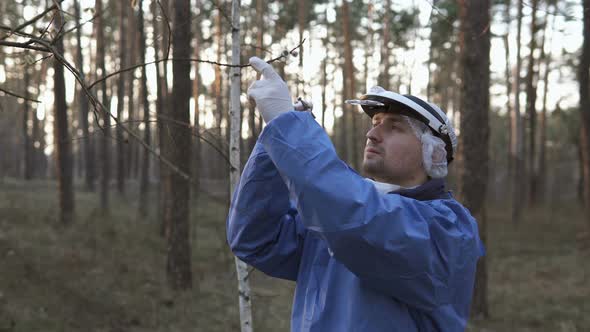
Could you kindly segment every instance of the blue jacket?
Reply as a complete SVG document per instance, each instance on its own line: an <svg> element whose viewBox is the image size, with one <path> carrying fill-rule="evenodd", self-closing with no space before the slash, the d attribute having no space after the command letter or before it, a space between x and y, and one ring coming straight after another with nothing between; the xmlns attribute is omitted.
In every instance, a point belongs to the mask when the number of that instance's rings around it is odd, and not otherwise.
<svg viewBox="0 0 590 332"><path fill-rule="evenodd" d="M484 254L476 222L469 212L445 190L443 180L432 180L417 188L389 194L380 194L373 185L339 159L329 138L309 113L288 112L271 121L262 133L247 163L233 197L227 223L227 241L236 256L270 276L296 281L291 327L291 331L463 331L466 326L474 282L477 259Z"/></svg>

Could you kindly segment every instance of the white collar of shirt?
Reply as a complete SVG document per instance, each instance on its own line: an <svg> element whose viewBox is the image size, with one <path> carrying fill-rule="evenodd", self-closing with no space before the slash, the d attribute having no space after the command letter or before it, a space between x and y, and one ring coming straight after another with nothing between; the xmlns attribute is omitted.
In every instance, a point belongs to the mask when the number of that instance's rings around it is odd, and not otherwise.
<svg viewBox="0 0 590 332"><path fill-rule="evenodd" d="M410 188L406 188L398 185L387 183L375 181L371 179L367 178L365 179L369 181L369 182L373 184L377 191L383 194L388 194L386 193L395 192L404 189L411 189L417 187L417 186L412 187Z"/></svg>

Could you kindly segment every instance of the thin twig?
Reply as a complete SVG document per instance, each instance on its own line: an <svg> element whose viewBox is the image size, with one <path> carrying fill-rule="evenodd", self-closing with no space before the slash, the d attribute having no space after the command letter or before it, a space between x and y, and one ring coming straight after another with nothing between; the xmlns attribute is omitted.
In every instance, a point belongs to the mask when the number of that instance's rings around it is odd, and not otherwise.
<svg viewBox="0 0 590 332"><path fill-rule="evenodd" d="M555 10L554 12L550 12L546 10L544 10L540 8L536 8L537 11L543 13L547 15L557 16L561 16L570 21L582 21L583 19L562 11L557 8L557 5L553 5L555 6ZM533 5L523 1L522 4L528 7L533 8Z"/></svg>
<svg viewBox="0 0 590 332"><path fill-rule="evenodd" d="M189 175L163 156L148 143L143 140L140 136L119 121L118 117L113 115L90 91L91 87L113 75L108 75L95 82L91 85L87 86L79 71L65 59L63 55L55 48L51 41L40 39L35 37L24 43L9 42L0 40L0 46L10 46L20 48L37 50L52 53L56 60L66 68L74 77L81 87L83 92L88 98L94 109L94 115L97 116L96 112L99 110L114 120L115 126L117 125L131 137L133 138L149 152L154 155L164 164L187 181L191 182L195 181ZM221 64L211 61L195 59L161 59L161 60L150 62L153 63L170 60L181 61L192 61L209 63L223 66L244 68L251 65L237 65ZM235 168L223 153L213 144L202 136L198 136L202 139L216 149L228 163L231 168ZM120 73L150 64L149 62L142 64L116 72ZM283 54L266 62L271 63L287 56ZM304 38L299 45L292 49L289 53L295 50L301 46L305 40ZM35 43L41 46L29 44Z"/></svg>
<svg viewBox="0 0 590 332"><path fill-rule="evenodd" d="M272 52L266 48L261 47L256 45L243 43L243 44L240 45L240 47L252 47L250 48L258 49L262 51L267 53L272 54Z"/></svg>
<svg viewBox="0 0 590 332"><path fill-rule="evenodd" d="M213 3L213 5L217 8L220 13L230 25L233 28L231 29L236 29L232 22L230 18L222 7L219 5L218 0L214 0Z"/></svg>
<svg viewBox="0 0 590 332"><path fill-rule="evenodd" d="M37 38L37 36L20 31L17 32L17 31L12 32L12 30L12 28L8 26L2 25L0 25L0 30L4 30L10 32L14 35L15 35L28 38Z"/></svg>
<svg viewBox="0 0 590 332"><path fill-rule="evenodd" d="M164 59L169 59L169 55L171 47L172 37L172 33L169 19L165 9L163 7L160 1L161 0L157 0L157 3L166 21L167 26L168 30L168 43L167 48Z"/></svg>
<svg viewBox="0 0 590 332"><path fill-rule="evenodd" d="M169 59L159 59L125 68L111 73L95 81L88 86L89 89L91 89L97 84L116 75L136 69L145 66L158 63L165 61L185 61L211 64L224 67L234 67L243 68L250 67L250 64L245 64L235 65L217 62L208 60L188 58L188 59L181 58L177 59L171 58ZM282 54L270 60L266 61L269 64L277 61L285 57L289 56L290 53L302 46L306 39L304 39L300 42L301 43L289 51L287 55Z"/></svg>
<svg viewBox="0 0 590 332"><path fill-rule="evenodd" d="M31 39L35 42L49 49L54 55L56 60L72 73L93 106L94 106L95 110L98 109L114 120L115 124L119 124L119 119L110 112L91 92L80 75L77 69L70 64L57 50L54 46L43 40ZM156 156L159 160L173 171L189 182L193 181L189 175L160 154L160 152L151 147L151 145L143 140L140 136L125 126L120 124L120 128L137 141L149 152Z"/></svg>
<svg viewBox="0 0 590 332"><path fill-rule="evenodd" d="M19 32L26 27L34 23L43 17L48 13L57 8L55 4L49 7L41 13L37 15L31 19L21 24L12 30L11 31L11 32L6 35L1 37L0 40L4 40L9 37L13 34L17 32Z"/></svg>
<svg viewBox="0 0 590 332"><path fill-rule="evenodd" d="M180 125L184 126L189 128L190 129L195 127L189 123L186 123L166 116L162 114L159 115L157 115L157 118L161 120L167 121ZM198 134L195 133L195 135L202 139L217 151L228 163L231 167L231 164L228 156L218 147L211 142L206 139ZM219 137L215 137L217 140L218 138L220 142L222 141Z"/></svg>
<svg viewBox="0 0 590 332"><path fill-rule="evenodd" d="M24 66L30 66L35 64L39 62L41 62L50 58L53 57L53 54L49 54L49 55L42 57L33 61L34 62L29 63L25 62L20 65Z"/></svg>
<svg viewBox="0 0 590 332"><path fill-rule="evenodd" d="M53 16L50 21L46 27L42 32L40 36L37 38L42 39L43 39L43 38L48 31L52 24L53 24L55 17L56 16Z"/></svg>
<svg viewBox="0 0 590 332"><path fill-rule="evenodd" d="M7 90L0 87L0 92L2 92L4 93L23 100L38 103L42 102L41 101L29 98L23 96Z"/></svg>
<svg viewBox="0 0 590 332"><path fill-rule="evenodd" d="M60 25L59 29L56 34L55 37L51 43L51 45L54 45L58 40L62 38L62 34L61 34L67 22L66 22L65 18L62 14L62 10L60 5L59 3L64 0L53 0L53 1L57 8L56 12L60 17L61 27Z"/></svg>
<svg viewBox="0 0 590 332"><path fill-rule="evenodd" d="M103 12L98 14L96 14L91 18L69 29L64 31L61 35L61 37L62 37L75 30L79 28L84 25L93 21L97 18L101 16L102 16L105 11L103 9Z"/></svg>

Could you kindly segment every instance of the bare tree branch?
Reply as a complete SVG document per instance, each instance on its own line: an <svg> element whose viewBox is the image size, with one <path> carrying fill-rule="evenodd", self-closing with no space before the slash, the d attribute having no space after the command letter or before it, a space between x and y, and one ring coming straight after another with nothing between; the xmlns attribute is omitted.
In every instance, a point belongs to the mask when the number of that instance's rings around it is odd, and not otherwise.
<svg viewBox="0 0 590 332"><path fill-rule="evenodd" d="M169 18L167 14L160 1L161 0L157 0L157 3L166 21L168 32L168 43L167 48L164 59L169 59L169 55L171 46L172 38L172 33Z"/></svg>
<svg viewBox="0 0 590 332"><path fill-rule="evenodd" d="M57 8L57 4L55 4L49 7L41 13L37 15L31 19L21 24L15 28L11 30L11 32L1 37L0 40L4 40L9 37L13 34L20 31L30 25L35 23L37 21L43 17L48 13ZM60 2L64 0L59 0L59 2Z"/></svg>
<svg viewBox="0 0 590 332"><path fill-rule="evenodd" d="M39 62L41 62L45 60L49 59L53 57L53 54L48 54L50 55L44 56L29 63L25 61L20 65L25 66L31 66Z"/></svg>
<svg viewBox="0 0 590 332"><path fill-rule="evenodd" d="M219 6L219 0L215 0L211 3L217 8L220 13L230 25L233 28L231 29L236 29L227 13L226 12L223 8L222 9L220 4Z"/></svg>
<svg viewBox="0 0 590 332"><path fill-rule="evenodd" d="M22 43L0 40L0 46L9 46L22 49L28 49L51 53L55 58L59 62L72 74L93 106L93 110L95 118L98 124L97 111L103 112L112 118L117 125L131 137L139 143L150 153L156 156L159 160L173 171L189 182L193 182L192 178L178 167L162 155L147 142L146 142L136 133L120 122L118 117L113 115L90 91L92 87L100 82L118 74L151 64L169 60L174 61L186 61L208 63L220 66L242 68L249 67L249 64L241 65L235 65L219 63L212 61L196 59L162 59L129 67L110 74L94 82L90 85L86 84L79 71L65 59L63 55L53 46L53 42L23 33L26 36L30 38L28 42ZM213 147L228 163L231 168L235 168L231 163L228 158L216 145L209 141L201 135L194 133ZM291 52L301 47L305 39L298 45L288 52L284 52L279 56L267 61L268 64L279 60L288 57ZM64 34L58 34L56 38L61 38ZM6 93L13 95L15 94L2 90ZM180 122L183 125L191 125ZM58 8L53 5L53 9ZM169 121L171 119L164 119Z"/></svg>
<svg viewBox="0 0 590 332"><path fill-rule="evenodd" d="M116 124L120 124L120 126L128 135L132 137L139 143L149 152L157 157L160 161L186 180L191 182L193 181L190 176L164 157L147 142L146 142L137 134L124 125L121 125L118 118L111 113L92 93L85 83L77 69L72 65L59 53L55 47L45 40L35 39L31 39L32 41L41 45L48 49L61 64L73 74L76 80L80 85L83 91L87 96L89 100L96 110L100 110L112 118Z"/></svg>
<svg viewBox="0 0 590 332"><path fill-rule="evenodd" d="M213 61L200 59L195 59L191 58L185 59L177 59L171 58L169 59L159 59L125 68L111 73L98 79L89 85L88 88L91 89L97 84L116 75L136 69L147 65L159 63L165 61L188 61L193 62L206 63L224 67L234 67L243 68L250 67L250 64L244 64L236 65L221 63ZM289 56L290 53L296 50L302 46L306 39L303 39L300 44L295 47L289 51L282 54L272 59L267 61L267 63L272 63L282 59Z"/></svg>
<svg viewBox="0 0 590 332"><path fill-rule="evenodd" d="M13 42L2 40L0 40L0 46L9 46L17 48L25 49L29 49L44 52L52 52L51 50L45 47L38 46L32 45L26 44L28 43Z"/></svg>
<svg viewBox="0 0 590 332"><path fill-rule="evenodd" d="M2 92L8 95L10 95L17 98L22 99L26 101L34 102L36 103L40 103L41 101L29 98L23 96L7 90L0 87L0 92Z"/></svg>

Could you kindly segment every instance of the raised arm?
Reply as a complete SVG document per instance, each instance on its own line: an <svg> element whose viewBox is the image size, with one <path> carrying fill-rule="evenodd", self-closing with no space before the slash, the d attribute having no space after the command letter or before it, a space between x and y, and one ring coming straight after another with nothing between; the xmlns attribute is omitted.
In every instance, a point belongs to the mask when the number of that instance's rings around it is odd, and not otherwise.
<svg viewBox="0 0 590 332"><path fill-rule="evenodd" d="M301 223L297 221L297 210L290 204L288 191L276 168L260 143L256 145L245 167L239 183L234 193L227 221L227 241L233 253L243 261L272 276L285 279L296 280L306 231Z"/></svg>

